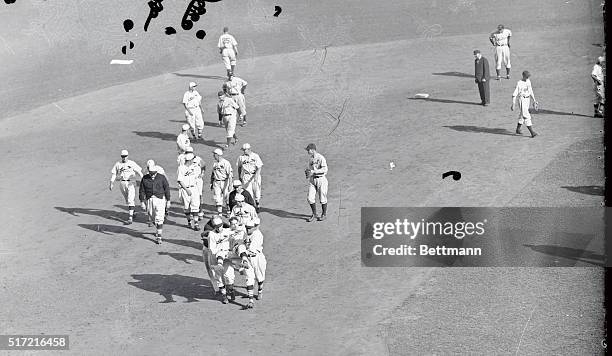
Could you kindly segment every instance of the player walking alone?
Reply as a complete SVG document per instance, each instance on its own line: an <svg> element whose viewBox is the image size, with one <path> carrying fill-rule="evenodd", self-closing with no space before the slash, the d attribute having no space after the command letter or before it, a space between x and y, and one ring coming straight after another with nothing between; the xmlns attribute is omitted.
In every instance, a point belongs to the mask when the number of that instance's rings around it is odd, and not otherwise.
<svg viewBox="0 0 612 356"><path fill-rule="evenodd" d="M532 139L538 135L532 128L531 116L529 112L530 100L533 99L534 105L535 107L539 106L535 98L529 77L532 75L527 71L522 72L522 79L518 81L512 96L512 103L511 110L514 111L516 99L518 95L519 111L519 118L516 130L517 134L521 135L521 125L525 124L531 134Z"/></svg>
<svg viewBox="0 0 612 356"><path fill-rule="evenodd" d="M326 176L328 169L325 157L316 151L316 145L311 143L305 148L310 157L308 167L305 171L306 178L309 180L309 186L307 199L312 211L312 216L306 220L311 223L316 217L318 221L322 221L326 219L327 207L327 202L328 182ZM317 218L316 199L317 194L322 207L322 215Z"/></svg>

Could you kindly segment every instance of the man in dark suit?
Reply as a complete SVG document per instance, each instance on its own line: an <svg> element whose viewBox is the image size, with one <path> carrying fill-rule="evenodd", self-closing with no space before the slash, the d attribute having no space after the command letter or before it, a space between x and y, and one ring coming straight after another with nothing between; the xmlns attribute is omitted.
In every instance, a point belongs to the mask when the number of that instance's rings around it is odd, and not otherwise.
<svg viewBox="0 0 612 356"><path fill-rule="evenodd" d="M490 102L490 95L489 78L490 80L489 66L488 62L486 58L482 57L480 50L474 50L473 53L475 57L475 81L478 85L479 93L480 93L481 103L483 106L487 106Z"/></svg>

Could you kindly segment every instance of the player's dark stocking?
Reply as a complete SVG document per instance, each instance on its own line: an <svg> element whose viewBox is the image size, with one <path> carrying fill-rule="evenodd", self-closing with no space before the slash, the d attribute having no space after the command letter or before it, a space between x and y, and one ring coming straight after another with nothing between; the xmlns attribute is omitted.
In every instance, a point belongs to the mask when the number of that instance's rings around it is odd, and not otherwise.
<svg viewBox="0 0 612 356"><path fill-rule="evenodd" d="M247 294L250 301L254 300L253 299L254 293L253 294L254 286L252 285L248 285L246 286L247 292Z"/></svg>
<svg viewBox="0 0 612 356"><path fill-rule="evenodd" d="M322 206L322 216L326 216L327 208L327 203L323 204L321 204Z"/></svg>
<svg viewBox="0 0 612 356"><path fill-rule="evenodd" d="M528 129L531 134L531 136L532 138L538 135L538 133L533 130L532 126L527 126Z"/></svg>
<svg viewBox="0 0 612 356"><path fill-rule="evenodd" d="M310 204L310 206L312 211L312 215L315 216L317 215L316 204L314 203L312 204Z"/></svg>
<svg viewBox="0 0 612 356"><path fill-rule="evenodd" d="M516 134L520 134L522 133L521 130L521 126L523 126L519 123L518 122L516 129Z"/></svg>

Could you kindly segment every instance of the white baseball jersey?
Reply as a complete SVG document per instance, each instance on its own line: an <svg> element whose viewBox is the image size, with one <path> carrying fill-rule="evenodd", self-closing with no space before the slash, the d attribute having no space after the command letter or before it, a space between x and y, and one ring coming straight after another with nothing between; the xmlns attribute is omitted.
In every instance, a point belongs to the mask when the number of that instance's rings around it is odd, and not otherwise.
<svg viewBox="0 0 612 356"><path fill-rule="evenodd" d="M231 80L226 81L225 83L228 87L228 92L232 95L238 95L238 94L242 93L242 88L248 84L246 81L238 77L233 76Z"/></svg>
<svg viewBox="0 0 612 356"><path fill-rule="evenodd" d="M494 33L490 36L493 38L493 42L498 46L503 46L508 44L508 38L512 36L512 31L506 28L504 29L503 29L501 33L497 32Z"/></svg>
<svg viewBox="0 0 612 356"><path fill-rule="evenodd" d="M223 48L232 49L236 46L237 46L237 43L235 39L232 35L228 33L224 33L219 37L218 44L218 48L223 49Z"/></svg>
<svg viewBox="0 0 612 356"><path fill-rule="evenodd" d="M142 168L132 160L126 160L126 162L122 162L120 161L116 162L111 171L111 181L115 181L116 179L123 180L129 180L134 177L138 173L141 177L143 176L142 172Z"/></svg>
<svg viewBox="0 0 612 356"><path fill-rule="evenodd" d="M517 83L517 85L514 91L512 96L515 97L520 95L522 97L527 98L534 95L530 80L528 78L526 81L520 80Z"/></svg>
<svg viewBox="0 0 612 356"><path fill-rule="evenodd" d="M313 176L317 177L324 176L327 172L328 170L325 157L320 154L316 152L313 157L310 158L308 167L309 169L314 171Z"/></svg>
<svg viewBox="0 0 612 356"><path fill-rule="evenodd" d="M230 162L223 158L220 158L219 162L214 162L212 166L212 176L214 180L220 181L224 181L233 176L233 171Z"/></svg>
<svg viewBox="0 0 612 356"><path fill-rule="evenodd" d="M218 102L217 106L217 110L219 114L226 116L236 115L239 108L239 106L231 97L223 96L221 100Z"/></svg>
<svg viewBox="0 0 612 356"><path fill-rule="evenodd" d="M221 232L217 232L216 230L210 231L208 235L209 244L209 248L212 254L217 257L221 257L226 258L230 250L230 238L233 233L233 231L228 228L221 228Z"/></svg>
<svg viewBox="0 0 612 356"><path fill-rule="evenodd" d="M251 154L244 154L238 157L236 165L243 176L246 173L253 175L258 167L259 169L264 165L259 155L254 152L249 153Z"/></svg>
<svg viewBox="0 0 612 356"><path fill-rule="evenodd" d="M177 137L177 146L179 153L183 153L184 152L186 148L191 146L189 137L187 133L180 133Z"/></svg>
<svg viewBox="0 0 612 356"><path fill-rule="evenodd" d="M197 179L201 174L201 167L197 164L193 163L188 166L184 165L179 166L177 174L177 181L182 184L182 186L187 188L196 186Z"/></svg>
<svg viewBox="0 0 612 356"><path fill-rule="evenodd" d="M263 253L263 247L264 239L263 235L259 229L253 231L251 235L247 235L245 239L245 243L248 251L253 254Z"/></svg>
<svg viewBox="0 0 612 356"><path fill-rule="evenodd" d="M182 103L188 108L193 109L200 107L201 102L202 98L200 94L195 90L191 91L188 91L184 94Z"/></svg>

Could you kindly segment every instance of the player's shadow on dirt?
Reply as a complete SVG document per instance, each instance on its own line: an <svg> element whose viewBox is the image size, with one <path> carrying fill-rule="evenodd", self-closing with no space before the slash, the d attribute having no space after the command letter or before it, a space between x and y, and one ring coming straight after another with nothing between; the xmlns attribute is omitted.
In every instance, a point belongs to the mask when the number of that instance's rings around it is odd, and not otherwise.
<svg viewBox="0 0 612 356"><path fill-rule="evenodd" d="M575 192L583 194L599 196L604 196L604 187L602 186L564 186L560 187L574 192Z"/></svg>
<svg viewBox="0 0 612 356"><path fill-rule="evenodd" d="M429 102L444 103L455 104L476 105L481 106L481 102L471 102L454 100L446 99L426 98L407 98L410 100L425 101Z"/></svg>
<svg viewBox="0 0 612 356"><path fill-rule="evenodd" d="M137 281L128 282L128 284L146 291L157 293L165 299L159 303L171 303L176 302L175 296L186 299L185 302L196 302L207 299L212 300L216 299L212 286L210 281L200 278L180 275L176 274L172 275L154 274L133 274L131 277Z"/></svg>
<svg viewBox="0 0 612 356"><path fill-rule="evenodd" d="M571 112L562 112L549 110L543 109L538 110L540 111L535 111L531 110L529 111L535 115L542 114L558 115L563 116L568 116L587 117L593 117L591 116L582 114L578 114Z"/></svg>
<svg viewBox="0 0 612 356"><path fill-rule="evenodd" d="M177 73L173 73L175 76L182 77L196 78L207 79L216 80L227 81L227 77L223 76L209 75L187 74Z"/></svg>
<svg viewBox="0 0 612 356"><path fill-rule="evenodd" d="M73 216L77 217L81 215L89 215L98 216L107 219L112 220L123 223L127 221L128 216L127 212L125 213L120 213L116 211L101 209L80 208L56 207L54 208L60 211L67 213Z"/></svg>
<svg viewBox="0 0 612 356"><path fill-rule="evenodd" d="M199 250L203 250L202 249L203 246L201 242L197 241L190 240L176 239L171 239L163 238L163 243L168 242L166 243L170 243L182 246L189 247ZM198 241L201 238L197 237ZM194 231L194 233L198 233L196 232Z"/></svg>
<svg viewBox="0 0 612 356"><path fill-rule="evenodd" d="M451 129L458 131L466 132L483 133L503 135L516 136L516 134L506 129L500 128L492 128L482 127L467 125L455 125L451 126L442 126ZM529 137L528 135L524 137Z"/></svg>
<svg viewBox="0 0 612 356"><path fill-rule="evenodd" d="M204 126L213 127L217 127L222 128L218 125L218 121L216 122L212 122L204 121ZM183 124L187 122L184 120L167 120L170 122L181 123Z"/></svg>
<svg viewBox="0 0 612 356"><path fill-rule="evenodd" d="M147 240L153 242L157 242L152 236L151 238L147 237L145 233L134 230L124 226L119 226L103 224L77 224L81 227L98 233L111 236L116 235L128 235L137 238ZM155 235L152 233L148 233L148 235Z"/></svg>
<svg viewBox="0 0 612 356"><path fill-rule="evenodd" d="M152 131L132 131L137 135L142 137L155 138L160 139L166 141L176 141L178 134L165 133ZM218 148L221 147L217 142L209 140L203 140L200 139L196 140L192 140L192 144L200 143L210 147Z"/></svg>
<svg viewBox="0 0 612 356"><path fill-rule="evenodd" d="M261 207L260 210L260 214L264 212L283 218L292 219L305 220L310 217L310 215L304 214L300 214L292 213L287 211L265 207Z"/></svg>
<svg viewBox="0 0 612 356"><path fill-rule="evenodd" d="M432 73L432 75L445 76L450 76L466 78L470 78L474 79L475 76L473 74L469 74L460 72L450 71L452 72L434 73Z"/></svg>
<svg viewBox="0 0 612 356"><path fill-rule="evenodd" d="M577 249L566 247L550 245L537 245L523 244L523 246L527 247L537 252L549 255L577 261L599 266L604 267L605 257L604 255L595 253L592 251Z"/></svg>
<svg viewBox="0 0 612 356"><path fill-rule="evenodd" d="M189 261L203 262L202 257L201 255L189 254L182 253L162 252L158 252L158 255L163 256L168 256L178 261L179 261L183 262L187 264L191 264L191 262Z"/></svg>

